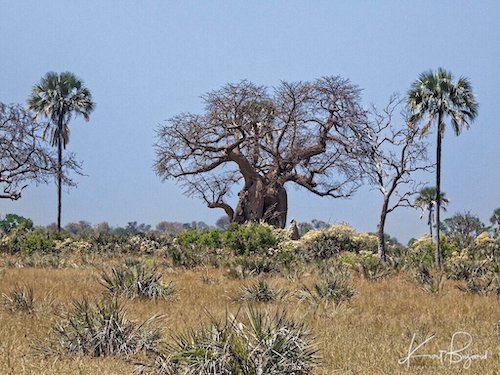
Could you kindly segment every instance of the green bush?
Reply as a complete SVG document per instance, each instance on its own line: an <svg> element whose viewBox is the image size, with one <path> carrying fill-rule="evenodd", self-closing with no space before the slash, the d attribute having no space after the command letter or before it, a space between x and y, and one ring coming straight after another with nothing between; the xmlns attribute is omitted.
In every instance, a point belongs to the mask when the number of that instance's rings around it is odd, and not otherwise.
<svg viewBox="0 0 500 375"><path fill-rule="evenodd" d="M221 232L218 230L207 230L199 231L195 229L191 229L179 233L176 237L176 242L183 247L187 247L193 245L201 246L206 247L212 249L220 248L222 244L221 237Z"/></svg>
<svg viewBox="0 0 500 375"><path fill-rule="evenodd" d="M0 251L12 254L17 254L19 253L29 255L36 253L47 254L55 251L55 241L61 239L65 235L47 232L40 229L29 231L14 229L9 235L2 239L0 243Z"/></svg>
<svg viewBox="0 0 500 375"><path fill-rule="evenodd" d="M311 231L304 235L302 239L305 245L307 253L314 259L328 259L338 255L341 252L358 252L362 245L366 247L367 239L363 237L359 242L358 239L358 235L352 228L347 225L333 225L323 230L317 230Z"/></svg>
<svg viewBox="0 0 500 375"><path fill-rule="evenodd" d="M33 228L33 224L32 220L15 214L10 213L5 216L4 220L0 220L0 232L8 233L17 228L21 230L30 230Z"/></svg>
<svg viewBox="0 0 500 375"><path fill-rule="evenodd" d="M247 255L253 253L266 251L277 245L278 241L271 228L272 227L266 225L255 223L243 225L239 225L232 223L224 233L222 240L224 246L230 249L237 255Z"/></svg>
<svg viewBox="0 0 500 375"><path fill-rule="evenodd" d="M178 244L167 247L165 255L170 258L173 266L176 267L192 268L211 265L216 266L218 265L218 258L217 254L211 254L209 249L203 247L199 247L195 245L182 246Z"/></svg>
<svg viewBox="0 0 500 375"><path fill-rule="evenodd" d="M378 280L384 277L389 275L391 271L381 260L377 255L369 251L360 251L357 262L357 270L361 275L364 279L372 281Z"/></svg>

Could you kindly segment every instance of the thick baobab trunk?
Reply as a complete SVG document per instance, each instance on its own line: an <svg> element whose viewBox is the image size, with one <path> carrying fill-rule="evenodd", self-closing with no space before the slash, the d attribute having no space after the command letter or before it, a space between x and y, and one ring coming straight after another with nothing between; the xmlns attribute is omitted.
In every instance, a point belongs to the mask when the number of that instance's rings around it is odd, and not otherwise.
<svg viewBox="0 0 500 375"><path fill-rule="evenodd" d="M232 221L241 224L247 222L256 222L262 220L274 226L284 228L286 224L287 204L287 196L285 188L281 185L277 184L266 184L265 178L258 174L254 168L242 154L238 151L233 151L229 156L231 160L238 164L239 169L244 178L245 184L239 195L238 203L234 213Z"/></svg>
<svg viewBox="0 0 500 375"><path fill-rule="evenodd" d="M264 201L264 215L263 220L269 224L274 226L278 228L285 228L286 224L288 206L286 189L282 186L275 186L267 189Z"/></svg>
<svg viewBox="0 0 500 375"><path fill-rule="evenodd" d="M256 179L250 179L239 194L239 199L237 207L234 213L233 221L239 223L263 221L276 227L284 228L286 224L287 210L287 194L285 188L282 186L266 187L259 177Z"/></svg>
<svg viewBox="0 0 500 375"><path fill-rule="evenodd" d="M384 200L383 206L381 211L379 224L378 224L377 228L378 250L378 255L381 260L385 263L386 261L386 253L385 244L384 231L387 212L389 201L390 200L386 197Z"/></svg>
<svg viewBox="0 0 500 375"><path fill-rule="evenodd" d="M258 221L263 218L264 206L265 188L260 178L247 178L244 188L240 191L238 204L234 213L234 222L241 224L250 221Z"/></svg>

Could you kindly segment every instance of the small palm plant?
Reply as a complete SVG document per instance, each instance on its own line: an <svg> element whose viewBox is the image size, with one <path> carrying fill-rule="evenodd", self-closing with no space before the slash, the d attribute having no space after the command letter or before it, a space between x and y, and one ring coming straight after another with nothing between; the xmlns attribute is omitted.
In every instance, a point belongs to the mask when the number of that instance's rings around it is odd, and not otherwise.
<svg viewBox="0 0 500 375"><path fill-rule="evenodd" d="M86 355L94 357L100 357L112 355L127 357L139 352L156 353L156 349L159 344L161 337L160 331L156 328L151 328L151 323L161 317L155 316L138 325L128 320L123 306L115 299L111 300L107 299L96 303L91 303L86 299L73 301L72 309L54 327L52 333L54 334L48 348L44 348L45 352L50 351L62 351L67 354L78 355Z"/></svg>
<svg viewBox="0 0 500 375"><path fill-rule="evenodd" d="M3 304L4 308L12 312L21 312L30 313L34 312L35 308L36 301L34 295L32 287L28 286L15 286L11 292L2 294L3 300Z"/></svg>
<svg viewBox="0 0 500 375"><path fill-rule="evenodd" d="M437 294L442 292L446 281L446 277L444 273L438 271L433 273L429 267L424 265L421 265L414 271L413 276L415 281L420 285L422 290L428 293L433 294Z"/></svg>
<svg viewBox="0 0 500 375"><path fill-rule="evenodd" d="M149 270L145 269L142 264L136 264L132 266L123 268L112 268L110 273L103 271L101 275L101 283L108 291L111 295L122 295L132 299L137 298L166 299L171 297L177 292L171 281L165 285L162 281L162 274L155 269Z"/></svg>
<svg viewBox="0 0 500 375"><path fill-rule="evenodd" d="M267 303L276 301L281 299L285 297L288 292L280 288L273 288L266 280L262 279L257 282L252 284L246 285L241 288L240 300L255 302Z"/></svg>
<svg viewBox="0 0 500 375"><path fill-rule="evenodd" d="M349 280L349 274L346 272L337 272L335 273L329 273L325 275L323 280L313 285L311 289L305 286L298 292L297 296L301 302L305 302L313 308L315 313L321 308L325 314L328 314L331 308L335 309L350 301L355 296L355 291L351 286Z"/></svg>
<svg viewBox="0 0 500 375"><path fill-rule="evenodd" d="M174 344L169 347L169 353L158 357L154 365L145 365L142 371L163 375L171 374L200 375L216 374L221 375L256 375L260 374L279 375L308 375L319 363L315 341L310 331L304 324L290 320L284 310L273 313L248 307L242 319L229 314L223 322L212 318L209 324L201 327L197 330L190 331L177 337Z"/></svg>

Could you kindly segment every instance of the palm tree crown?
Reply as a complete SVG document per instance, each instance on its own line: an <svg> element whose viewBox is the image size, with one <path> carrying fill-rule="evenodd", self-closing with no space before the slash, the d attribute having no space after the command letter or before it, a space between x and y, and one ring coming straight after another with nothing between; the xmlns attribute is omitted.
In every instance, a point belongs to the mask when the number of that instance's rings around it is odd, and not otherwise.
<svg viewBox="0 0 500 375"><path fill-rule="evenodd" d="M412 85L408 93L407 104L412 114L410 121L413 124L419 121L427 114L428 118L421 131L422 137L426 134L437 115L441 114L441 120L438 125L442 136L444 129L444 119L447 115L451 120L451 125L458 136L464 127L468 129L472 121L477 117L478 105L474 96L470 82L467 78L461 77L454 83L451 73L441 68L435 72L429 71L422 73Z"/></svg>
<svg viewBox="0 0 500 375"><path fill-rule="evenodd" d="M437 205L436 196L436 187L426 187L420 190L419 195L414 202L414 206L420 208L422 211L421 219L425 210L428 212L428 217L427 224L429 228L431 240L432 243L432 228L434 220L433 217L434 207L438 206ZM445 197L445 192L440 192L440 204L444 211L446 211L446 207L450 201Z"/></svg>
<svg viewBox="0 0 500 375"><path fill-rule="evenodd" d="M89 115L94 108L90 91L83 84L83 82L70 72L65 72L58 74L54 72L49 72L41 79L40 83L34 86L31 96L28 101L28 108L35 112L35 117L43 115L52 121L46 130L51 129L50 143L54 147L60 139L64 149L69 141L69 131L68 124L73 114L80 115L87 121L89 120Z"/></svg>
<svg viewBox="0 0 500 375"><path fill-rule="evenodd" d="M426 187L420 190L419 195L415 200L414 205L421 208L429 211L432 207L436 205L436 187ZM444 211L446 210L444 206L446 206L449 202L445 196L445 192L440 192L440 201Z"/></svg>

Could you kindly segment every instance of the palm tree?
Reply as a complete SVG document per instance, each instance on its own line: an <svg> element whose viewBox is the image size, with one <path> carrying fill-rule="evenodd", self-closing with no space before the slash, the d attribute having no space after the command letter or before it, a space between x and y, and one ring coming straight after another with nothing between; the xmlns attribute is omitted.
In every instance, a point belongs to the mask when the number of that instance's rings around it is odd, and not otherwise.
<svg viewBox="0 0 500 375"><path fill-rule="evenodd" d="M65 149L69 139L69 131L68 124L73 114L78 115L82 115L85 120L89 121L89 115L94 108L90 92L83 84L83 82L70 72L65 72L58 74L54 72L49 72L41 79L40 83L33 87L32 94L28 101L28 108L35 112L35 118L43 114L50 121L43 136L50 130L50 142L52 146L57 146L58 152L57 178L58 198L58 211L57 226L59 232L61 229L61 199L62 177L62 150Z"/></svg>
<svg viewBox="0 0 500 375"><path fill-rule="evenodd" d="M433 239L433 234L432 229L434 220L433 219L434 206L437 204L436 199L436 187L426 187L419 191L419 196L415 199L414 204L415 206L420 208L424 211L428 211L428 222L430 233L431 243ZM445 192L440 192L440 204L445 212L446 210L445 206L450 202L445 196Z"/></svg>
<svg viewBox="0 0 500 375"><path fill-rule="evenodd" d="M473 94L471 85L468 79L463 77L454 82L451 73L440 68L435 72L430 71L422 73L412 85L407 97L407 105L411 115L409 123L413 126L427 115L426 121L421 131L421 136L427 134L432 124L437 122L436 169L436 197L440 197L441 185L441 165L442 139L445 127L445 118L449 117L455 132L458 136L463 128L468 128L477 115L478 105ZM439 238L440 232L440 200L436 198L436 238L435 262L436 268L441 269L442 257Z"/></svg>

